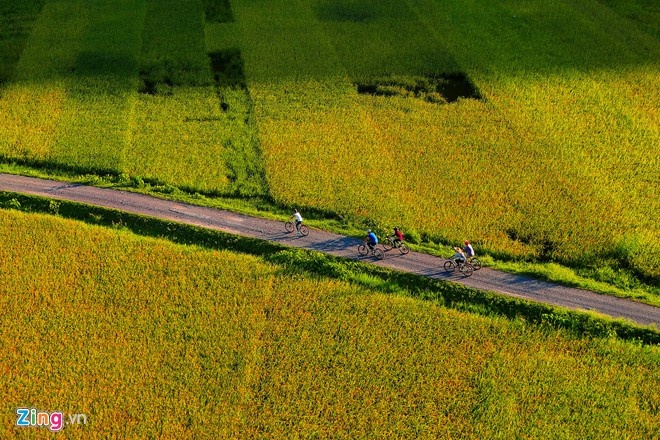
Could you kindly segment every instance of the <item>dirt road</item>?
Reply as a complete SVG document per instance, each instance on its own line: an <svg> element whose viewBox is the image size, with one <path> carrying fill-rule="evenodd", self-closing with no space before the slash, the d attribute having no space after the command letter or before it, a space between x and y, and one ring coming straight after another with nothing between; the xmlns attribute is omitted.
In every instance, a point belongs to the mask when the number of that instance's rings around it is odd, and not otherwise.
<svg viewBox="0 0 660 440"><path fill-rule="evenodd" d="M576 310L590 310L614 317L621 317L642 325L654 324L660 328L660 308L579 289L565 287L523 276L509 274L485 268L481 269L468 279L457 272L453 274L446 273L442 267L445 260L424 254L412 252L404 256L395 250L386 252L384 259L379 261L371 257L360 257L357 252L358 240L324 231L313 229L306 238L285 232L282 222L267 220L215 209L195 206L122 191L5 174L0 174L0 190L79 202L203 227L276 242L289 246L315 250L342 257L365 260L385 267L440 279L453 281L472 287Z"/></svg>

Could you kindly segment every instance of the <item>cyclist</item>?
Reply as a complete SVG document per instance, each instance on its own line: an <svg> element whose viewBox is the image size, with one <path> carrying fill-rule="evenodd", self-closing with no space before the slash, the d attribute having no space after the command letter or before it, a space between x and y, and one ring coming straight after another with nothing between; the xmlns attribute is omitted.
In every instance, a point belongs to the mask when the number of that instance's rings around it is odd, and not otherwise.
<svg viewBox="0 0 660 440"><path fill-rule="evenodd" d="M464 243L465 247L464 245L463 251L465 255L466 255L468 259L472 258L475 256L475 252L472 246L469 242L470 241L465 240Z"/></svg>
<svg viewBox="0 0 660 440"><path fill-rule="evenodd" d="M378 239L375 233L369 229L365 238L365 241L370 250L373 252L375 248L375 245L378 244Z"/></svg>
<svg viewBox="0 0 660 440"><path fill-rule="evenodd" d="M300 227L302 225L303 219L301 215L297 209L294 209L293 213L290 218L290 219L295 218L295 223L296 229L300 235L301 234Z"/></svg>
<svg viewBox="0 0 660 440"><path fill-rule="evenodd" d="M400 244L404 241L404 236L401 231L398 227L394 227L394 233L388 238L391 238L394 246L395 245L396 246Z"/></svg>
<svg viewBox="0 0 660 440"><path fill-rule="evenodd" d="M465 252L464 254L464 250L459 247L456 246L453 248L456 252L450 259L455 261L457 264L461 264L467 261L467 258Z"/></svg>

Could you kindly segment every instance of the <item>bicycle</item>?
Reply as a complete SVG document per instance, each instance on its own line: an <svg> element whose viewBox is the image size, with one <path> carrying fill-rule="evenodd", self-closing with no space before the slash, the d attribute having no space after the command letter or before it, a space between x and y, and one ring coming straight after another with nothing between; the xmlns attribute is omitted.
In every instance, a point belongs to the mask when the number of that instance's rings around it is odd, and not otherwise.
<svg viewBox="0 0 660 440"><path fill-rule="evenodd" d="M402 255L408 254L410 251L409 247L404 243L400 241L395 239L394 237L388 236L382 243L383 248L386 252L394 248L398 248Z"/></svg>
<svg viewBox="0 0 660 440"><path fill-rule="evenodd" d="M285 229L288 233L289 233L293 232L296 228L295 223L291 221L287 221L284 223ZM309 230L307 226L303 224L301 224L299 228L299 233L300 231L301 235L306 236L309 234Z"/></svg>
<svg viewBox="0 0 660 440"><path fill-rule="evenodd" d="M371 248L365 243L367 242L364 242L358 246L358 253L363 256L367 256L370 252L378 259L382 260L384 257L384 253L382 250L375 247Z"/></svg>
<svg viewBox="0 0 660 440"><path fill-rule="evenodd" d="M481 269L482 267L482 262L476 257L469 257L467 261L474 269L475 271Z"/></svg>
<svg viewBox="0 0 660 440"><path fill-rule="evenodd" d="M470 263L464 262L459 260L449 259L444 264L444 269L448 272L454 272L457 268L464 276L468 277L472 275L475 269Z"/></svg>

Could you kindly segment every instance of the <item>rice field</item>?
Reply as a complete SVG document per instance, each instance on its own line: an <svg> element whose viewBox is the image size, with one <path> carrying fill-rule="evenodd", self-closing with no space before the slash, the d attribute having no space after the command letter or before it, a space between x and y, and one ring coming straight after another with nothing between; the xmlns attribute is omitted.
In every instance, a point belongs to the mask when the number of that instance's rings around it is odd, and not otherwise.
<svg viewBox="0 0 660 440"><path fill-rule="evenodd" d="M49 216L0 210L0 318L4 325L0 337L0 437L5 438L45 438L53 435L47 427L16 427L16 408L35 408L39 411L84 415L86 423L64 425L66 438L229 438L248 437L385 438L513 438L519 436L569 438L657 438L660 353L656 346L643 346L614 339L577 339L565 333L500 318L490 318L442 308L430 302L380 294L346 282L291 273L256 257L181 245Z"/></svg>
<svg viewBox="0 0 660 440"><path fill-rule="evenodd" d="M23 49L0 88L0 155L7 161L18 159L104 173L123 173L196 191L244 197L268 196L281 205L316 208L385 230L395 225L428 241L448 244L470 239L480 251L508 258L559 262L575 266L625 268L655 283L660 272L659 165L660 78L657 5L644 0L562 1L531 4L518 0L499 0L495 2L352 0L247 1L243 0L127 1L36 0L28 3L41 11L29 25L29 38L17 37L15 46ZM474 90L472 95L447 99L458 78Z"/></svg>
<svg viewBox="0 0 660 440"><path fill-rule="evenodd" d="M317 2L301 7L300 22L316 12L317 26L307 26L301 52L313 41L320 56L311 63L301 58L295 48L273 41L294 41L301 25L296 19L276 20L261 13L258 4L237 2L236 13L255 36L267 29L270 37L248 42L245 48L246 66L256 109L272 194L289 204L324 205L347 215L373 219L384 228L398 224L442 242L476 241L481 248L522 256L568 262L616 259L654 277L658 272L658 153L658 57L658 41L601 5L566 2L530 6L527 2L498 2L492 5L453 3L440 7L434 2ZM463 99L449 105L437 105L409 97L360 95L355 85L366 76L393 77L451 73L460 68L474 83L484 99ZM370 56L380 44L390 53ZM614 35L630 35L626 44ZM276 2L285 11L289 3ZM294 148L296 156L286 154Z"/></svg>
<svg viewBox="0 0 660 440"><path fill-rule="evenodd" d="M201 3L194 1L159 2L151 1L101 1L92 3L72 0L68 1L47 1L33 25L32 31L9 82L0 91L0 153L8 158L28 159L39 164L66 166L101 173L122 173L201 191L257 195L264 194L259 158L254 153L256 138L250 124L247 91L221 85L215 80L205 42L204 13ZM228 94L233 108L224 111L218 98ZM232 158L238 154L248 164L238 163Z"/></svg>

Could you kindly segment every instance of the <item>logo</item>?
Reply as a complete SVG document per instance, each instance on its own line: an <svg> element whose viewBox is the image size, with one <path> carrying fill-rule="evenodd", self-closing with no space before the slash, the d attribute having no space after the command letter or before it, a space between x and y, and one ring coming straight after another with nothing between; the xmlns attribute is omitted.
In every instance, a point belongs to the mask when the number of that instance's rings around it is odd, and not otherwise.
<svg viewBox="0 0 660 440"><path fill-rule="evenodd" d="M87 424L87 419L85 414L69 414L66 421L62 412L52 412L38 411L34 408L19 408L16 410L17 418L16 425L20 427L48 427L49 430L53 432L60 432L66 425L75 424Z"/></svg>

